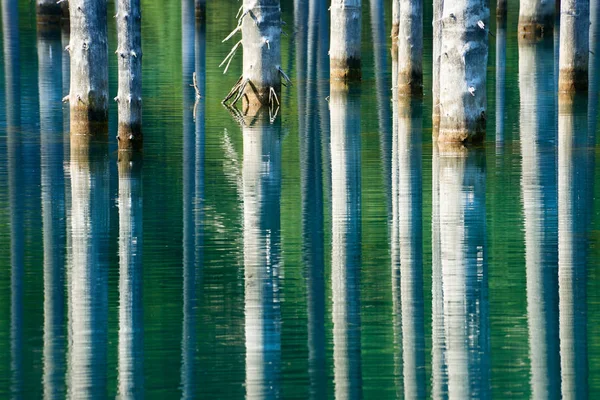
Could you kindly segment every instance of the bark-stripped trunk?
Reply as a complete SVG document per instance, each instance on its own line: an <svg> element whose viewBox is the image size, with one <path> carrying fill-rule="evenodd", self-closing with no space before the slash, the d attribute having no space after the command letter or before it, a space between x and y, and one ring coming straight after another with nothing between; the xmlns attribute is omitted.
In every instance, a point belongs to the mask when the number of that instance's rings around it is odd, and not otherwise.
<svg viewBox="0 0 600 400"><path fill-rule="evenodd" d="M330 101L331 135L332 201L332 257L331 262L333 342L335 397L341 399L357 399L362 398L360 311L360 272L361 250L361 194L360 173L361 169L360 142L360 102L359 94L350 92L346 89L332 89Z"/></svg>
<svg viewBox="0 0 600 400"><path fill-rule="evenodd" d="M36 0L36 16L37 18L38 30L47 30L45 29L55 30L59 28L63 13L61 5L56 2L59 0Z"/></svg>
<svg viewBox="0 0 600 400"><path fill-rule="evenodd" d="M587 149L587 97L568 98L564 96L559 103L558 132L558 263L559 311L561 391L563 399L588 399L587 296L587 261L589 249L588 236L590 217L587 200L588 196L587 177L589 156L594 150Z"/></svg>
<svg viewBox="0 0 600 400"><path fill-rule="evenodd" d="M64 159L62 105L62 64L63 52L59 31L43 32L38 30L38 78L40 117L41 179L41 185L44 261L44 333L43 382L44 398L55 398L64 397L64 383L66 339L64 333L65 312L64 283L65 245L64 238L66 233L65 218L65 190L63 164Z"/></svg>
<svg viewBox="0 0 600 400"><path fill-rule="evenodd" d="M437 138L438 134L440 117L440 70L441 58L442 36L442 16L444 4L444 0L433 0L433 44L432 89L432 108L433 112L432 119L433 137Z"/></svg>
<svg viewBox="0 0 600 400"><path fill-rule="evenodd" d="M393 140L393 209L392 232L392 269L394 296L395 303L400 302L400 308L396 303L394 309L394 321L400 319L400 324L394 322L395 326L401 325L401 334L403 367L403 374L404 398L418 399L426 397L425 363L423 270L422 209L422 164L421 160L422 150L422 105L418 99L402 98L398 107L398 131Z"/></svg>
<svg viewBox="0 0 600 400"><path fill-rule="evenodd" d="M118 145L120 150L140 150L143 144L142 127L142 57L141 34L141 19L140 0L118 0L117 26L118 46L117 52L118 64L118 93L116 99L118 106Z"/></svg>
<svg viewBox="0 0 600 400"><path fill-rule="evenodd" d="M99 137L106 137L108 125L108 58L107 35L107 9L106 0L69 0L70 22L70 43L68 47L71 59L71 79L69 99L71 124L70 129L72 136L83 135Z"/></svg>
<svg viewBox="0 0 600 400"><path fill-rule="evenodd" d="M496 34L496 116L496 144L500 148L504 141L504 129L505 107L505 87L506 65L506 23L499 20L497 23Z"/></svg>
<svg viewBox="0 0 600 400"><path fill-rule="evenodd" d="M356 81L361 79L361 0L334 0L331 5L330 50L330 80Z"/></svg>
<svg viewBox="0 0 600 400"><path fill-rule="evenodd" d="M588 86L589 53L590 5L589 0L562 0L561 5L559 67L559 92L571 92L586 91Z"/></svg>
<svg viewBox="0 0 600 400"><path fill-rule="evenodd" d="M400 0L392 0L392 27L391 31L392 45L392 54L397 48L397 43L399 31L400 21Z"/></svg>
<svg viewBox="0 0 600 400"><path fill-rule="evenodd" d="M423 69L422 65L423 41L423 9L422 0L400 0L400 20L398 40L398 88L399 94L414 95L421 95L423 91Z"/></svg>
<svg viewBox="0 0 600 400"><path fill-rule="evenodd" d="M486 119L486 75L488 51L488 28L489 12L486 0L457 0L453 2L445 2L442 17L442 37L440 71L440 123L438 140L442 142L469 143L481 142L485 139Z"/></svg>
<svg viewBox="0 0 600 400"><path fill-rule="evenodd" d="M143 397L144 389L143 358L143 322L142 289L143 277L142 273L143 229L143 193L141 167L141 160L137 160L128 153L123 153L118 162L119 186L119 332L118 357L118 394L121 399L135 399Z"/></svg>
<svg viewBox="0 0 600 400"><path fill-rule="evenodd" d="M280 233L281 163L280 118L270 125L267 113L263 111L258 116L254 125L243 127L243 153L244 239L245 320L246 356L246 399L280 398L281 355L281 312L278 294L280 282L281 237Z"/></svg>
<svg viewBox="0 0 600 400"><path fill-rule="evenodd" d="M282 69L281 64L281 9L279 0L244 0L244 13L242 19L243 73L241 80L243 93L244 115L254 115L263 105L272 107L276 109L280 101Z"/></svg>
<svg viewBox="0 0 600 400"><path fill-rule="evenodd" d="M551 35L554 27L555 3L553 0L520 0L519 9L519 17L518 28L520 37L529 40L536 40L545 36Z"/></svg>

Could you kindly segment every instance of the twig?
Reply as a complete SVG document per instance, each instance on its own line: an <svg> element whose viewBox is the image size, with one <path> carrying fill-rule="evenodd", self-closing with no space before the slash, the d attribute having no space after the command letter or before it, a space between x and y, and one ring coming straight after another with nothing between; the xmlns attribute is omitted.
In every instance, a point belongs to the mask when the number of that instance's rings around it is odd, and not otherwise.
<svg viewBox="0 0 600 400"><path fill-rule="evenodd" d="M193 84L190 86L193 86L195 90L196 94L196 99L202 98L201 97L201 93L199 88L198 85L196 72L193 72L193 77L192 75L193 80Z"/></svg>
<svg viewBox="0 0 600 400"><path fill-rule="evenodd" d="M233 87L225 98L222 102L224 104L231 98L234 96L242 81L243 77L243 75L241 75L234 86Z"/></svg>
<svg viewBox="0 0 600 400"><path fill-rule="evenodd" d="M293 85L291 80L283 70L278 65L277 69L287 82L289 82L290 85Z"/></svg>

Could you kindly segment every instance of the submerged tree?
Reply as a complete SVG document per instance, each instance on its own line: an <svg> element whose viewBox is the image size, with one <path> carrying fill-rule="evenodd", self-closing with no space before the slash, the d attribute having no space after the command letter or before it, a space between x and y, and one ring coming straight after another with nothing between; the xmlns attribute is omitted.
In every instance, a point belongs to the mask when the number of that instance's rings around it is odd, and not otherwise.
<svg viewBox="0 0 600 400"><path fill-rule="evenodd" d="M47 28L52 29L59 28L63 13L61 5L57 0L36 0L36 15L37 19L38 29L43 29Z"/></svg>
<svg viewBox="0 0 600 400"><path fill-rule="evenodd" d="M116 16L118 36L118 48L116 52L118 59L118 93L115 99L118 103L118 115L119 119L118 138L119 149L127 150L132 149L141 149L143 143L142 128L142 76L141 19L140 0L118 0L118 11Z"/></svg>
<svg viewBox="0 0 600 400"><path fill-rule="evenodd" d="M550 0L520 0L519 7L519 24L518 22L519 35L523 38L535 40L536 39L552 33L554 23L555 7L555 2Z"/></svg>
<svg viewBox="0 0 600 400"><path fill-rule="evenodd" d="M71 135L105 136L107 132L108 118L108 58L107 35L107 7L106 0L69 0L71 37L70 35L70 43L67 47L71 58L71 77L70 94L64 99L70 101Z"/></svg>
<svg viewBox="0 0 600 400"><path fill-rule="evenodd" d="M559 92L567 92L586 91L588 87L589 45L590 9L590 4L589 0L562 0L561 5L559 67Z"/></svg>
<svg viewBox="0 0 600 400"><path fill-rule="evenodd" d="M330 33L331 37L330 48L330 79L335 80L352 81L361 79L361 0L341 0L332 2L331 7L331 28Z"/></svg>
<svg viewBox="0 0 600 400"><path fill-rule="evenodd" d="M451 3L447 2L443 5L442 17L439 84L440 96L440 115L439 140L445 142L470 143L483 141L485 136L486 120L486 74L488 51L488 27L489 11L486 0L457 0Z"/></svg>
<svg viewBox="0 0 600 400"><path fill-rule="evenodd" d="M421 95L423 88L423 73L422 64L423 42L423 11L422 0L400 0L400 17L398 41L398 90L400 94L417 95Z"/></svg>

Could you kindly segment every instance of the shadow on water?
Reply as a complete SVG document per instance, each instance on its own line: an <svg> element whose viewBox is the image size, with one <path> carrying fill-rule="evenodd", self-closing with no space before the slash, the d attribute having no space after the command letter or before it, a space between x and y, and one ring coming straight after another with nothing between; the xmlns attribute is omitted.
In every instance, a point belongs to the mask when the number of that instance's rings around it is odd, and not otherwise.
<svg viewBox="0 0 600 400"><path fill-rule="evenodd" d="M280 219L281 185L281 119L277 118L271 124L267 111L261 108L252 125L243 126L243 156L244 242L243 246L244 258L246 372L246 398L251 399L276 398L280 396L281 375L281 314L279 294L281 270L281 223Z"/></svg>
<svg viewBox="0 0 600 400"><path fill-rule="evenodd" d="M485 155L481 149L434 149L433 160L433 190L435 194L433 208L433 327L434 333L432 347L433 356L432 369L434 386L433 391L434 396L462 399L471 398L487 399L491 397L490 333L486 236L485 188L486 174Z"/></svg>
<svg viewBox="0 0 600 400"><path fill-rule="evenodd" d="M331 274L332 296L333 346L335 397L347 399L362 398L360 303L361 227L361 152L360 117L360 92L358 88L332 87L330 101L331 143L332 247Z"/></svg>

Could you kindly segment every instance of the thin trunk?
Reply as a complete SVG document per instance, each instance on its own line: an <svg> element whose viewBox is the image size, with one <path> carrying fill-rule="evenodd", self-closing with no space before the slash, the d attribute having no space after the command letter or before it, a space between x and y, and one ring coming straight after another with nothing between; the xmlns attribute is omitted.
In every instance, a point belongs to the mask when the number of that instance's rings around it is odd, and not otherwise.
<svg viewBox="0 0 600 400"><path fill-rule="evenodd" d="M555 2L551 0L520 0L519 9L519 20L518 25L519 37L528 40L534 41L547 36L551 36L554 26Z"/></svg>
<svg viewBox="0 0 600 400"><path fill-rule="evenodd" d="M330 55L330 76L331 80L356 81L361 79L361 0L341 0L332 2L331 6Z"/></svg>
<svg viewBox="0 0 600 400"><path fill-rule="evenodd" d="M70 130L72 136L82 135L107 138L108 124L108 58L107 35L107 9L106 0L69 0L70 18L70 43L68 47L71 59L71 80L69 97L71 122Z"/></svg>
<svg viewBox="0 0 600 400"><path fill-rule="evenodd" d="M559 67L559 92L572 92L587 91L588 87L589 54L590 8L590 4L589 0L562 0L561 5Z"/></svg>
<svg viewBox="0 0 600 400"><path fill-rule="evenodd" d="M360 310L361 213L361 194L360 173L361 169L360 142L360 102L359 93L351 92L347 89L332 89L330 103L331 135L332 197L332 242L331 271L332 293L333 347L335 398L344 399L358 399L362 397Z"/></svg>
<svg viewBox="0 0 600 400"><path fill-rule="evenodd" d="M60 24L62 17L63 12L61 5L56 2L59 0L36 0L36 16L37 18L38 30L57 30L60 28Z"/></svg>
<svg viewBox="0 0 600 400"><path fill-rule="evenodd" d="M118 67L118 93L116 99L118 106L118 145L120 150L140 150L143 144L142 127L142 57L141 34L141 17L140 0L118 0L118 12L116 16L117 24L118 47L117 51Z"/></svg>
<svg viewBox="0 0 600 400"><path fill-rule="evenodd" d="M144 388L143 359L143 326L142 287L143 215L142 162L129 154L125 153L120 156L118 163L119 185L119 197L118 201L119 215L119 326L118 359L118 393L120 398L125 399L143 398Z"/></svg>
<svg viewBox="0 0 600 400"><path fill-rule="evenodd" d="M245 316L246 371L246 399L280 398L281 380L281 311L278 293L280 289L281 263L281 231L280 214L281 192L281 146L280 133L281 119L277 119L271 125L267 113L262 111L252 126L244 126L243 131L243 146L244 246Z"/></svg>
<svg viewBox="0 0 600 400"><path fill-rule="evenodd" d="M496 7L496 18L499 23L503 23L506 24L507 14L507 0L497 0Z"/></svg>
<svg viewBox="0 0 600 400"><path fill-rule="evenodd" d="M196 20L200 22L205 23L206 19L206 0L195 0L195 14Z"/></svg>
<svg viewBox="0 0 600 400"><path fill-rule="evenodd" d="M394 49L397 44L398 36L399 32L400 18L400 0L392 0L392 27L391 31L392 45L392 52L394 52Z"/></svg>
<svg viewBox="0 0 600 400"><path fill-rule="evenodd" d="M400 0L400 20L398 42L398 90L400 94L421 96L423 92L423 69L422 65L423 51L423 9L422 0Z"/></svg>
<svg viewBox="0 0 600 400"><path fill-rule="evenodd" d="M243 92L244 114L252 116L263 106L269 106L274 110L278 107L281 100L281 80L283 71L281 65L281 9L279 0L244 0L244 9L242 19L243 71L240 90Z"/></svg>
<svg viewBox="0 0 600 400"><path fill-rule="evenodd" d="M504 141L504 130L505 108L505 87L506 65L506 24L499 21L498 20L496 30L496 116L496 141L497 147L501 147Z"/></svg>
<svg viewBox="0 0 600 400"><path fill-rule="evenodd" d="M432 119L433 137L437 138L439 129L440 115L440 71L441 59L442 37L442 17L444 5L444 0L433 0L433 55L432 78L432 108L433 112Z"/></svg>
<svg viewBox="0 0 600 400"><path fill-rule="evenodd" d="M486 76L488 52L488 28L489 12L486 0L458 0L451 3L445 3L442 16L442 40L440 70L440 123L438 140L442 142L467 143L473 143L482 142L485 137L487 104L486 100Z"/></svg>

